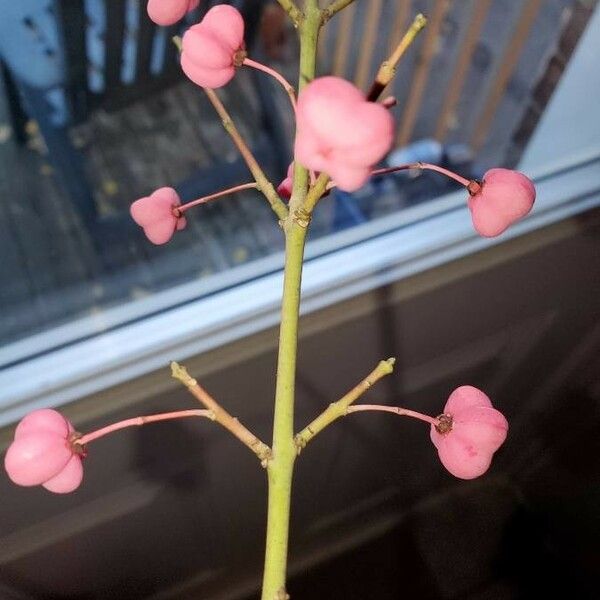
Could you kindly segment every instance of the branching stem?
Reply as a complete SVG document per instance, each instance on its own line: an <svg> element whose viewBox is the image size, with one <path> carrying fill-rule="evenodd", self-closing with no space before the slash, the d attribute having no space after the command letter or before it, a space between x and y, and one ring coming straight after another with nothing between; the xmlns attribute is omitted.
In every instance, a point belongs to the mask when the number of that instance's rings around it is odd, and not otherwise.
<svg viewBox="0 0 600 600"><path fill-rule="evenodd" d="M272 454L270 448L243 425L234 417L218 404L216 400L205 390L201 387L195 379L190 376L184 367L175 362L171 362L172 376L186 386L191 393L202 404L214 415L214 420L228 430L254 453L260 459L263 466L266 466Z"/></svg>
<svg viewBox="0 0 600 600"><path fill-rule="evenodd" d="M408 47L410 46L418 34L426 24L427 20L422 14L418 14L415 18L411 26L389 58L381 64L375 80L367 96L367 100L373 102L377 100L385 88L396 74L396 66ZM310 188L302 207L306 214L310 215L318 202L327 188L330 177L325 173L321 173L314 184ZM339 11L351 2L344 0L336 0L327 8L323 10L325 12L339 4Z"/></svg>
<svg viewBox="0 0 600 600"><path fill-rule="evenodd" d="M228 133L244 159L258 186L258 188L263 194L280 220L284 220L288 214L288 209L277 193L274 187L262 170L256 159L242 137L226 109L214 90L208 88L204 88L205 93L221 119L224 127Z"/></svg>
<svg viewBox="0 0 600 600"><path fill-rule="evenodd" d="M285 220L289 212L286 206L277 193L274 187L265 174L243 138L225 107L214 90L209 88L203 88L209 100L215 109L220 118L224 127L242 156L257 183L257 187L265 197L278 217L280 221ZM182 47L182 39L178 36L174 36L172 40L181 53Z"/></svg>
<svg viewBox="0 0 600 600"><path fill-rule="evenodd" d="M379 362L376 368L357 385L339 400L333 403L315 419L297 434L294 438L298 453L320 432L329 425L339 418L346 415L349 407L378 381L385 376L392 373L395 359L392 358Z"/></svg>

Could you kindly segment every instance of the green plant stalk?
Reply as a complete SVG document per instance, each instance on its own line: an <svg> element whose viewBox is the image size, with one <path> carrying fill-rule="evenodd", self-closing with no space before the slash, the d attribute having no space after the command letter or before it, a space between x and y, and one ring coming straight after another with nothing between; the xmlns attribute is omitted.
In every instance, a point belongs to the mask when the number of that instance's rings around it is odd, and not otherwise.
<svg viewBox="0 0 600 600"><path fill-rule="evenodd" d="M268 497L268 511L265 562L263 581L262 600L273 600L285 597L290 510L293 469L297 453L294 441L294 410L297 340L300 299L300 291L306 229L294 222L286 233L286 257L278 358L273 433L272 457L267 466L269 492Z"/></svg>
<svg viewBox="0 0 600 600"><path fill-rule="evenodd" d="M272 455L267 465L268 485L268 508L264 574L261 600L285 600L291 496L294 463L297 455L297 449L294 442L294 413L295 385L301 281L307 225L297 218L293 206L301 204L305 197L308 185L306 169L297 168L295 172L295 184L290 206L290 213L284 224L286 240L284 277L274 413ZM299 90L314 77L316 65L316 51L321 15L316 0L307 0L304 15L299 26L301 50Z"/></svg>
<svg viewBox="0 0 600 600"><path fill-rule="evenodd" d="M316 2L306 1L305 14L299 25L300 45L300 53L299 70L298 93L315 78L318 35L321 24L321 13ZM294 163L293 192L290 201L290 212L294 212L302 205L308 186L308 171L297 162Z"/></svg>

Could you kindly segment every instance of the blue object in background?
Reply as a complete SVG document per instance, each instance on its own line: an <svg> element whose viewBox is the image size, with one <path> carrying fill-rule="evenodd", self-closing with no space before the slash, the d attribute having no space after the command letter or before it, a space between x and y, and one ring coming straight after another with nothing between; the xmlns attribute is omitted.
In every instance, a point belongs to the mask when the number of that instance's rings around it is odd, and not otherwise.
<svg viewBox="0 0 600 600"><path fill-rule="evenodd" d="M63 84L64 72L64 59L59 38L52 0L0 0L0 56L15 75L28 85L35 88L50 88Z"/></svg>
<svg viewBox="0 0 600 600"><path fill-rule="evenodd" d="M436 164L441 164L444 151L441 143L435 139L425 138L414 142L406 146L396 149L389 154L386 161L389 167L394 167L409 163L420 162L426 162ZM409 171L398 172L398 175L409 176Z"/></svg>

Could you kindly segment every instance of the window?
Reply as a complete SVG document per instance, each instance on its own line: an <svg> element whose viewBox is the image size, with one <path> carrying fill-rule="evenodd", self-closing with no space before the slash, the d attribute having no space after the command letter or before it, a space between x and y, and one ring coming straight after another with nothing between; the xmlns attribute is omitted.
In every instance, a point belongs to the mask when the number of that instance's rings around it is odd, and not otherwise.
<svg viewBox="0 0 600 600"><path fill-rule="evenodd" d="M200 208L191 218L187 229L162 248L150 245L127 215L130 201L168 184L188 199L248 180L247 172L199 89L180 77L169 36L179 32L152 28L137 2L61 2L53 12L49 2L0 3L0 55L4 64L0 96L0 221L2 245L0 385L5 423L37 405L63 402L164 365L166 360L202 351L277 322L282 240L270 209L259 195L249 191ZM467 176L478 176L491 165L520 165L539 181L537 211L508 235L515 235L598 204L600 138L597 99L598 75L592 60L600 40L599 17L585 2L505 2L500 0L472 3L421 2L401 3L380 0L356 5L333 20L320 45L320 72L344 75L365 88L393 39L398 38L415 11L428 9L431 24L405 58L393 86L399 123L396 150L386 159L391 163L417 159L448 163ZM305 310L311 310L490 244L472 235L462 193L437 176L409 174L375 180L355 194L331 193L315 213L305 281ZM290 158L291 123L286 97L261 76L241 71L221 96L274 181L282 178ZM268 27L257 27L255 52L294 78L294 36L278 22L276 13L266 14ZM44 377L43 397L36 377ZM568 62L581 34L583 39Z"/></svg>

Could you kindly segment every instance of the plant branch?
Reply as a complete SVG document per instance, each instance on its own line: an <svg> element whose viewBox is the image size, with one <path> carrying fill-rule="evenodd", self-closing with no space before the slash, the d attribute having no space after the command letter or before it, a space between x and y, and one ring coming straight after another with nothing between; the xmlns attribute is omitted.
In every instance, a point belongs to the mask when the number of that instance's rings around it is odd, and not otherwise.
<svg viewBox="0 0 600 600"><path fill-rule="evenodd" d="M211 395L199 385L197 381L188 374L187 369L175 362L171 362L172 376L186 386L191 393L196 397L198 401L214 414L214 420L228 430L254 453L260 460L265 467L271 457L271 449L251 432L234 417L221 407Z"/></svg>
<svg viewBox="0 0 600 600"><path fill-rule="evenodd" d="M393 79L396 73L396 68L400 60L406 51L414 41L419 33L427 25L427 20L425 16L419 13L414 19L411 25L399 43L390 57L385 61L381 65L367 97L369 100L374 101L379 97L381 93Z"/></svg>
<svg viewBox="0 0 600 600"><path fill-rule="evenodd" d="M353 0L333 0L327 7L323 9L322 13L321 22L323 26L326 23L338 12L342 10L355 1Z"/></svg>
<svg viewBox="0 0 600 600"><path fill-rule="evenodd" d="M281 6L286 12L289 16L293 23L297 28L302 18L302 13L293 0L278 0L278 2Z"/></svg>
<svg viewBox="0 0 600 600"><path fill-rule="evenodd" d="M315 182L311 187L307 195L302 209L309 215L311 214L315 206L323 195L327 188L330 178L326 173L320 173Z"/></svg>
<svg viewBox="0 0 600 600"><path fill-rule="evenodd" d="M261 600L283 600L287 597L286 588L287 562L292 485L294 465L297 454L294 439L294 418L295 388L301 285L305 243L309 222L298 218L297 211L304 200L308 186L308 170L296 165L294 176L294 187L290 203L290 215L284 227L286 241L283 289L273 424L272 458L267 465L268 485L268 509L263 580ZM300 57L299 90L315 77L317 44L320 25L320 11L317 0L307 0L304 5L304 15L299 26L300 44Z"/></svg>
<svg viewBox="0 0 600 600"><path fill-rule="evenodd" d="M392 373L395 360L394 358L390 358L379 363L375 369L356 386L346 394L338 401L333 403L314 420L294 437L298 454L319 432L339 418L347 414L349 406L353 403L383 377Z"/></svg>
<svg viewBox="0 0 600 600"><path fill-rule="evenodd" d="M224 127L230 136L242 156L255 179L259 189L268 201L280 220L284 220L288 214L288 209L279 196L272 184L265 175L249 148L246 144L226 109L218 97L215 91L208 88L204 88L205 93L221 119Z"/></svg>
<svg viewBox="0 0 600 600"><path fill-rule="evenodd" d="M168 420L190 417L203 417L215 420L214 413L210 410L197 409L199 410L187 410L135 417L118 422L81 436L74 439L73 442L82 446L90 442L116 431L133 426L141 426L149 423Z"/></svg>

